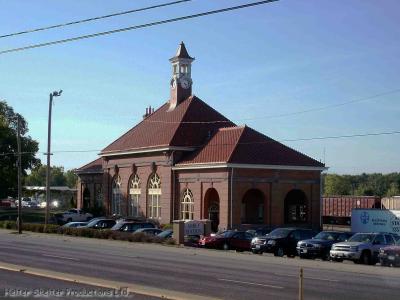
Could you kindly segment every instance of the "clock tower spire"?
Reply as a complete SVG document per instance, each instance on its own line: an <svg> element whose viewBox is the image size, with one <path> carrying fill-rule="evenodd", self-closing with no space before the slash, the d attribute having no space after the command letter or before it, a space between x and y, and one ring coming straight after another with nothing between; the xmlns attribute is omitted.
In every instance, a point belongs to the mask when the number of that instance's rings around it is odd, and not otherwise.
<svg viewBox="0 0 400 300"><path fill-rule="evenodd" d="M188 54L185 44L181 42L178 48L176 55L170 59L172 66L173 73L171 78L170 85L171 95L169 103L169 110L173 110L181 102L187 98L192 95L192 87L191 68L191 64L195 59Z"/></svg>

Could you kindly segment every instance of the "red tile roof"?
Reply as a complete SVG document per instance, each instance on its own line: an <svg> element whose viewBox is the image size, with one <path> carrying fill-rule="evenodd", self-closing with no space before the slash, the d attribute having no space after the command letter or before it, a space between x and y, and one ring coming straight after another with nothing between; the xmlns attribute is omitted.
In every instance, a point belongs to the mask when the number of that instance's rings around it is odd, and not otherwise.
<svg viewBox="0 0 400 300"><path fill-rule="evenodd" d="M189 154L181 161L176 165L196 164L203 163L225 163L246 164L269 165L309 166L310 167L323 167L323 164L272 139L246 126L242 127L236 127L219 129L217 133L201 148L197 151Z"/></svg>
<svg viewBox="0 0 400 300"><path fill-rule="evenodd" d="M153 113L112 143L102 150L102 154L122 152L137 150L141 149L158 148L170 146L195 147L203 144L208 135L213 135L219 127L235 126L236 125L195 96L191 96L179 104L175 109L168 111L169 105L168 101ZM219 121L216 123L202 123L202 122Z"/></svg>
<svg viewBox="0 0 400 300"><path fill-rule="evenodd" d="M101 157L97 159L75 170L75 172L80 174L89 173L102 173L102 159Z"/></svg>

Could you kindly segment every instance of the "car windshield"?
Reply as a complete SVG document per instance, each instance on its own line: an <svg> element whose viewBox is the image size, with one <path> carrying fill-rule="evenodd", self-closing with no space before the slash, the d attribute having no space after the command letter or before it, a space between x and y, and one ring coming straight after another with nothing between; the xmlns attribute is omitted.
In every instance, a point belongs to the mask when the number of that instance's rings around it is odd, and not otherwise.
<svg viewBox="0 0 400 300"><path fill-rule="evenodd" d="M236 232L234 231L224 231L226 232L222 232L222 233L217 235L216 237L223 238L228 238L232 236L234 236L232 235Z"/></svg>
<svg viewBox="0 0 400 300"><path fill-rule="evenodd" d="M279 228L274 230L267 236L270 238L283 238L287 237L292 230L290 229Z"/></svg>
<svg viewBox="0 0 400 300"><path fill-rule="evenodd" d="M126 224L128 223L121 222L117 222L116 224L111 227L111 230L117 230L119 229Z"/></svg>
<svg viewBox="0 0 400 300"><path fill-rule="evenodd" d="M375 235L371 234L368 234L360 233L352 236L348 241L351 242L371 242L374 238Z"/></svg>
<svg viewBox="0 0 400 300"><path fill-rule="evenodd" d="M334 232L321 232L314 237L315 239L328 240L332 240L332 241L337 239L339 234Z"/></svg>
<svg viewBox="0 0 400 300"><path fill-rule="evenodd" d="M172 230L166 230L158 234L158 236L164 238L169 236L172 232Z"/></svg>

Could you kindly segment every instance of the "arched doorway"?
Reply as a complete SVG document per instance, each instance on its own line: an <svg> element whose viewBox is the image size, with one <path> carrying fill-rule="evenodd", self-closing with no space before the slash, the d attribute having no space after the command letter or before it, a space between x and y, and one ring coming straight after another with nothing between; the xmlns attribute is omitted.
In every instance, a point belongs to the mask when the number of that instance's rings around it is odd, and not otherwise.
<svg viewBox="0 0 400 300"><path fill-rule="evenodd" d="M241 208L241 224L264 224L264 195L260 190L256 189L249 189L245 194L242 199Z"/></svg>
<svg viewBox="0 0 400 300"><path fill-rule="evenodd" d="M219 221L219 204L220 204L218 192L213 188L211 188L206 191L204 199L204 218L211 220L211 228L213 232L217 232L218 231Z"/></svg>
<svg viewBox="0 0 400 300"><path fill-rule="evenodd" d="M88 187L86 186L84 189L82 196L83 201L82 205L82 209L85 210L87 210L90 206L90 200L91 196L90 195L90 191Z"/></svg>
<svg viewBox="0 0 400 300"><path fill-rule="evenodd" d="M307 198L305 194L302 190L298 189L294 189L289 191L285 198L285 223L289 224L292 223L303 223L307 222Z"/></svg>

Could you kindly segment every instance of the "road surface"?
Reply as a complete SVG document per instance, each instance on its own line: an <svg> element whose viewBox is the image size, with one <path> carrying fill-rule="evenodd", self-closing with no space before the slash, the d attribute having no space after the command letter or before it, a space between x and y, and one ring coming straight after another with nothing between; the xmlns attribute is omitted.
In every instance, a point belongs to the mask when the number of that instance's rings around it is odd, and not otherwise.
<svg viewBox="0 0 400 300"><path fill-rule="evenodd" d="M305 299L378 299L399 299L400 291L400 269L375 266L356 265L352 263L341 263L273 257L269 255L255 255L248 253L238 253L231 251L223 251L123 242L44 234L26 233L20 236L0 229L0 269L17 270L22 268L34 274L72 281L76 279L78 283L110 287L129 286L129 291L150 296L182 299L296 299L298 294L298 276L300 267L304 268L304 291Z"/></svg>

